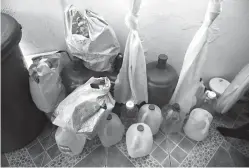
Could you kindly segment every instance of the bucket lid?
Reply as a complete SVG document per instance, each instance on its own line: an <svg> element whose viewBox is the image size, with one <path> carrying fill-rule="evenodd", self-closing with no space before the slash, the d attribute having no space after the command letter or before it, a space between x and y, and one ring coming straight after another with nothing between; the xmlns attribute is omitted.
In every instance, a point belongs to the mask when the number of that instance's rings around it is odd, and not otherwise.
<svg viewBox="0 0 249 168"><path fill-rule="evenodd" d="M21 30L22 27L21 26L14 18L7 14L3 13L1 13L1 61L4 61L8 55L7 53L11 50L13 46L14 46L20 43L22 33Z"/></svg>
<svg viewBox="0 0 249 168"><path fill-rule="evenodd" d="M218 95L224 94L223 93L230 84L231 83L226 80L221 78L213 78L209 81L209 85L210 89Z"/></svg>

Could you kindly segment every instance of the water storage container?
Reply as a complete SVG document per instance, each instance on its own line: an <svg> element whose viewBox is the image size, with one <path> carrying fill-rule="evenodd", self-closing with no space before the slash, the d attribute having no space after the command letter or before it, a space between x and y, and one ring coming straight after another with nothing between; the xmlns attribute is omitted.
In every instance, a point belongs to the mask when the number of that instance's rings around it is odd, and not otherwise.
<svg viewBox="0 0 249 168"><path fill-rule="evenodd" d="M126 133L126 143L127 149L129 156L133 158L142 157L147 155L151 152L153 143L153 136L150 127L146 124L142 123L138 123L130 126Z"/></svg>
<svg viewBox="0 0 249 168"><path fill-rule="evenodd" d="M120 108L121 112L121 117L120 117L126 128L129 128L132 124L136 123L137 119L137 116L139 111L137 105L135 105L133 101L127 101L127 103Z"/></svg>
<svg viewBox="0 0 249 168"><path fill-rule="evenodd" d="M122 139L124 132L124 126L121 122L121 121L117 115L113 113L110 113L107 118L107 121L103 123L105 123L106 124L102 126L98 132L98 135L103 146L105 147L109 147L118 143Z"/></svg>
<svg viewBox="0 0 249 168"><path fill-rule="evenodd" d="M145 104L140 108L138 116L138 122L144 123L148 125L151 129L153 135L155 135L159 130L160 126L162 122L162 116L160 108L158 106L151 104Z"/></svg>
<svg viewBox="0 0 249 168"><path fill-rule="evenodd" d="M169 101L172 95L177 84L178 78L177 72L176 71L171 65L167 64L168 57L164 54L160 54L158 57L158 61L156 62L152 62L147 64L147 71L148 91L148 103L151 104L155 104L161 107L166 104L168 104Z"/></svg>

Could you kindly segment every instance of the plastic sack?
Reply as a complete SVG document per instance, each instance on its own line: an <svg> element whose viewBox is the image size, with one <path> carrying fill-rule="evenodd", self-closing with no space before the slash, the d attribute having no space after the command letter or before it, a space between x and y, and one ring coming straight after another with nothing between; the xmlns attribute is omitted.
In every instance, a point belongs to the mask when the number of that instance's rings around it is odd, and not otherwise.
<svg viewBox="0 0 249 168"><path fill-rule="evenodd" d="M209 30L211 25L216 18L221 12L221 0L209 0L207 11L202 25L195 35L189 46L185 55L184 61L176 88L170 101L170 104L178 103L181 108L181 118L184 118L186 114L190 112L191 107L193 107L196 103L196 93L199 87L199 80L201 76L203 66L205 62L208 43Z"/></svg>
<svg viewBox="0 0 249 168"><path fill-rule="evenodd" d="M229 109L240 99L241 99L246 92L249 88L249 64L247 64L236 76L234 79L221 96L218 99L215 108L216 111L223 114L224 113L228 112Z"/></svg>
<svg viewBox="0 0 249 168"><path fill-rule="evenodd" d="M34 60L33 64L29 67L29 75L30 75L29 79L31 96L38 109L46 113L50 113L54 111L57 106L65 97L65 89L61 82L60 71L62 68L61 61L59 57L54 56L54 57L49 58L45 58L41 57L34 59Z"/></svg>
<svg viewBox="0 0 249 168"><path fill-rule="evenodd" d="M77 57L83 60L84 65L89 69L96 71L112 71L112 63L114 62L115 58L120 51L120 46L115 34L113 30L103 18L97 14L89 10L85 10L82 15L73 5L68 5L64 11L64 15L66 42L69 50L72 55Z"/></svg>
<svg viewBox="0 0 249 168"><path fill-rule="evenodd" d="M81 133L85 135L88 139L92 139L93 137L97 135L98 126L100 126L102 122L106 119L108 115L114 107L115 101L109 92L111 84L109 79L106 77L100 78L96 78L92 77L84 84L80 86L67 97L62 101L56 109L54 114L55 120L54 118L53 124L63 128L71 130L77 133Z"/></svg>
<svg viewBox="0 0 249 168"><path fill-rule="evenodd" d="M125 104L128 100L132 100L135 104L139 104L142 102L148 102L147 78L146 73L146 62L143 49L139 35L137 29L137 14L141 4L141 0L133 0L132 8L130 12L126 18L126 25L130 28L130 32L127 39L124 54L123 63L115 83L114 92L114 97L117 102Z"/></svg>

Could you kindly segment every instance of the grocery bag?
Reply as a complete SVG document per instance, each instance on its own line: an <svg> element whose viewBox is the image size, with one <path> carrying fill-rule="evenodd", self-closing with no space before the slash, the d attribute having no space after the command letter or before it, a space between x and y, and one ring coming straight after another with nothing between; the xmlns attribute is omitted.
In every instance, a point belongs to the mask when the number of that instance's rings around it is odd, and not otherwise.
<svg viewBox="0 0 249 168"><path fill-rule="evenodd" d="M215 108L216 112L224 114L222 113L224 113L228 112L231 107L249 90L249 64L247 64L236 76L229 86L226 89L220 97L218 98L217 103L215 106ZM248 103L249 105L249 102Z"/></svg>
<svg viewBox="0 0 249 168"><path fill-rule="evenodd" d="M33 64L29 67L29 73L30 77L29 78L30 90L32 98L37 107L37 108L46 113L52 113L60 102L65 98L65 89L61 82L60 71L62 69L61 60L58 56L53 56L49 57L40 57L33 60ZM50 116L52 115L47 115Z"/></svg>
<svg viewBox="0 0 249 168"><path fill-rule="evenodd" d="M190 112L191 107L193 107L196 103L196 93L199 86L199 79L201 78L202 70L204 64L207 56L206 54L208 45L208 41L209 31L211 25L216 18L221 12L221 0L209 0L209 2L204 21L202 25L197 32L194 37L189 46L185 55L184 61L176 88L170 101L170 104L178 103L181 108L181 118L184 118L186 114Z"/></svg>
<svg viewBox="0 0 249 168"><path fill-rule="evenodd" d="M66 43L71 54L83 60L84 65L89 69L96 71L112 71L113 67L113 63L116 57L120 50L120 46L114 31L102 17L90 10L86 9L83 14L79 11L72 5L67 5L64 11L65 33L66 39Z"/></svg>
<svg viewBox="0 0 249 168"><path fill-rule="evenodd" d="M133 0L132 9L126 17L126 25L130 28L130 32L127 39L125 48L123 62L114 87L114 97L117 102L125 104L128 100L132 100L135 104L139 104L142 102L148 102L147 78L146 73L146 62L144 53L140 38L137 29L137 18L137 14L140 8L141 0Z"/></svg>
<svg viewBox="0 0 249 168"><path fill-rule="evenodd" d="M105 121L108 115L114 107L115 101L112 97L109 91L111 85L110 80L106 77L96 78L92 77L84 84L80 86L75 90L59 104L55 111L54 116L53 124L54 124L62 128L74 131L76 133L81 133L85 135L89 139L91 139L97 135L98 128L102 123L102 121Z"/></svg>

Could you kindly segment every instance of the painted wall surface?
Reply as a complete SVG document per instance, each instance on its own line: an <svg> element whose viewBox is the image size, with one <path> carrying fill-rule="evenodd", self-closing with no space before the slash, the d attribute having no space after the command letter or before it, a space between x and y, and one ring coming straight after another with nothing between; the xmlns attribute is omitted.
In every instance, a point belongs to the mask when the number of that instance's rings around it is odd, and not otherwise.
<svg viewBox="0 0 249 168"><path fill-rule="evenodd" d="M147 62L157 60L157 54L164 53L169 56L168 62L180 72L186 50L195 33L201 25L207 6L208 0L142 0L142 4L139 19L139 31L146 53ZM209 46L208 58L203 72L205 80L215 76L222 76L230 80L236 75L241 68L249 62L249 0L224 0L223 5L223 11L213 24L211 32L213 34L210 40L214 41ZM25 55L33 54L58 49L66 49L64 38L64 33L63 12L60 0L1 0L2 5L1 10L14 16L23 26L23 37L21 42L21 46ZM129 0L68 0L82 11L86 8L90 9L103 16L108 23L113 27L121 44L123 51L128 33L128 29L124 22L125 16L129 9Z"/></svg>

